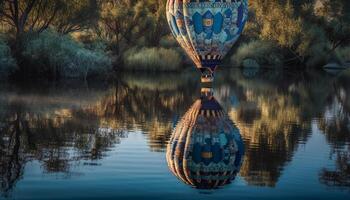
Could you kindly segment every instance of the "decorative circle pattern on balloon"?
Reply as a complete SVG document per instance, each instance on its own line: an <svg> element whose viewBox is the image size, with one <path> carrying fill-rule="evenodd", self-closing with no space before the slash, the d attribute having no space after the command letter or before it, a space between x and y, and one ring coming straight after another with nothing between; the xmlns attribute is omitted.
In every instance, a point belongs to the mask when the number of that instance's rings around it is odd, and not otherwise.
<svg viewBox="0 0 350 200"><path fill-rule="evenodd" d="M166 9L167 11L167 19L172 32L179 43L196 65L203 72L206 68L213 72L224 57L229 51L237 40L242 32L248 17L248 4L247 0L168 0Z"/></svg>
<svg viewBox="0 0 350 200"><path fill-rule="evenodd" d="M244 145L238 129L228 117L214 97L198 99L183 117L174 130L167 148L167 161L170 171L177 177L185 183L199 189L214 189L228 184L236 177L241 165L244 152Z"/></svg>

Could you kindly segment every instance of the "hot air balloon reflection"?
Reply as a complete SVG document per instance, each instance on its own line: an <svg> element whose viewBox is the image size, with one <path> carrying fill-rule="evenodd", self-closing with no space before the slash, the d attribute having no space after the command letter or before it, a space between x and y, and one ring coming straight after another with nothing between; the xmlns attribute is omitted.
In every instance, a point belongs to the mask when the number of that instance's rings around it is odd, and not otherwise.
<svg viewBox="0 0 350 200"><path fill-rule="evenodd" d="M240 135L239 131L219 104L209 92L200 99L196 101L183 117L174 130L167 148L167 152L166 156L169 169L174 175L187 184L199 189L214 189L230 183L235 177L239 170L242 163L242 159L244 152L244 145Z"/></svg>
<svg viewBox="0 0 350 200"><path fill-rule="evenodd" d="M180 45L194 62L202 74L202 82L213 82L213 73L224 57L232 47L242 32L248 16L248 5L247 0L167 0L167 5L166 9L167 13L167 19L171 30L174 36Z"/></svg>

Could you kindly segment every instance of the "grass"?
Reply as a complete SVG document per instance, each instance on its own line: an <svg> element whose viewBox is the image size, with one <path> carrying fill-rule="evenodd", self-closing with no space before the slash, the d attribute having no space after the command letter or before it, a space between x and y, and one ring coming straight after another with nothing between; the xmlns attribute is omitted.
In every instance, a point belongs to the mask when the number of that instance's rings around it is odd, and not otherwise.
<svg viewBox="0 0 350 200"><path fill-rule="evenodd" d="M177 51L170 49L152 47L154 48L144 48L138 49L134 48L125 53L124 58L124 69L128 70L137 71L179 71L181 66L182 61L181 57Z"/></svg>

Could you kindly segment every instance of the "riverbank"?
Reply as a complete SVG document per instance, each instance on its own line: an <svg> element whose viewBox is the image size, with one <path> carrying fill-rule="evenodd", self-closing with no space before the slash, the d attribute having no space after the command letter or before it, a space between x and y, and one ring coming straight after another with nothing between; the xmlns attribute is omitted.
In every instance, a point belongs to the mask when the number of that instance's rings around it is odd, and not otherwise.
<svg viewBox="0 0 350 200"><path fill-rule="evenodd" d="M57 12L53 12L52 5L57 5L56 0L42 7L38 5L30 7L29 11L23 10L20 14L26 16L26 21L19 23L18 19L10 9L18 1L6 1L0 5L0 60L0 76L24 79L27 75L33 78L46 78L52 80L68 78L78 78L85 79L98 76L105 77L117 71L182 71L185 65L193 63L171 35L165 15L165 1L131 1L127 0L119 1L112 0L99 2L91 1L83 1L79 3L68 1L57 7ZM249 3L249 18L243 32L233 48L224 59L223 64L232 67L269 67L277 69L296 66L301 69L320 68L328 64L346 66L350 59L350 5L348 1L341 0L331 1L285 1L273 0L268 2L257 0ZM41 16L52 16L52 21L48 21ZM39 21L47 22L47 24L36 23ZM35 5L41 1L34 1Z"/></svg>

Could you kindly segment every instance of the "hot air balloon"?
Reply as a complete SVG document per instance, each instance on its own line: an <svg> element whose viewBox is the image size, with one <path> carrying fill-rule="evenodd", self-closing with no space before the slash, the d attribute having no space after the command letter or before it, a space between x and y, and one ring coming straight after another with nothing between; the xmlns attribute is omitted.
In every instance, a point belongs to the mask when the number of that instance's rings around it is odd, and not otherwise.
<svg viewBox="0 0 350 200"><path fill-rule="evenodd" d="M214 189L228 184L236 177L241 165L244 152L244 144L241 138L239 131L219 104L212 95L212 91L204 89L201 99L197 100L187 112L182 119L177 125L174 130L167 148L166 158L170 171L183 182L198 189Z"/></svg>
<svg viewBox="0 0 350 200"><path fill-rule="evenodd" d="M193 61L202 74L202 82L213 82L213 74L223 58L227 54L239 37L242 32L248 16L248 5L247 0L168 0L166 9L167 13L167 19L171 30L174 36L180 45L186 52Z"/></svg>

